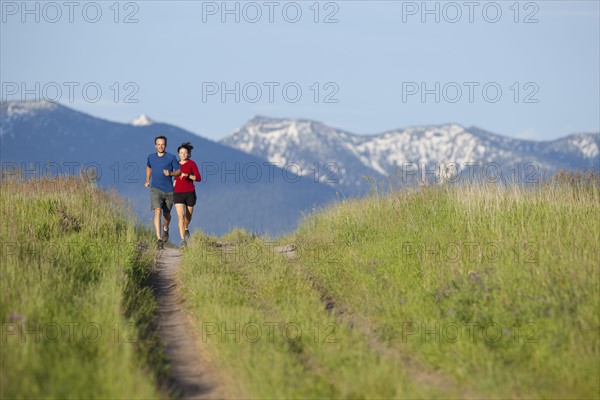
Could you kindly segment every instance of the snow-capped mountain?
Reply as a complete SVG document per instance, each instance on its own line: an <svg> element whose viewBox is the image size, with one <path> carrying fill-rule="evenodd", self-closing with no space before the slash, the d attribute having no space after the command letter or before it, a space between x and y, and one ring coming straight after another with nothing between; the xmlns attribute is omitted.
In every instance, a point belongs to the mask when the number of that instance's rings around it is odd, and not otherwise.
<svg viewBox="0 0 600 400"><path fill-rule="evenodd" d="M154 122L153 120L144 114L142 114L139 116L131 122L131 125L136 126L147 126L153 124Z"/></svg>
<svg viewBox="0 0 600 400"><path fill-rule="evenodd" d="M354 134L314 121L298 119L274 119L263 117L255 117L220 142L224 144L265 159L280 166L296 164L303 175L309 175L348 193L363 193L371 186L364 176L380 179L400 174L437 181L444 166L453 173L482 175L491 180L500 172L505 180L512 175L517 179L538 179L544 171L551 173L560 169L600 168L600 133L577 134L552 141L540 142L511 138L491 133L475 127L466 128L454 123L436 126L410 127L367 136Z"/></svg>
<svg viewBox="0 0 600 400"><path fill-rule="evenodd" d="M18 119L21 118L34 115L40 111L49 111L54 110L59 106L55 103L43 101L44 102L18 102L10 102L2 103L1 112L0 137L7 135L14 135L12 130L13 122Z"/></svg>

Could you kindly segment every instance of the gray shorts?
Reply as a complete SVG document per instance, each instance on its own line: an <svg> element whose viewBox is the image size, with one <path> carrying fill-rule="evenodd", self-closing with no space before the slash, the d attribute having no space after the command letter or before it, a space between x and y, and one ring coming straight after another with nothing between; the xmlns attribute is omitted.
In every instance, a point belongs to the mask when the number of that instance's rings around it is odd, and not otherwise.
<svg viewBox="0 0 600 400"><path fill-rule="evenodd" d="M151 211L156 209L161 208L164 214L170 214L173 204L173 192L164 192L158 189L154 188L150 188L151 190Z"/></svg>

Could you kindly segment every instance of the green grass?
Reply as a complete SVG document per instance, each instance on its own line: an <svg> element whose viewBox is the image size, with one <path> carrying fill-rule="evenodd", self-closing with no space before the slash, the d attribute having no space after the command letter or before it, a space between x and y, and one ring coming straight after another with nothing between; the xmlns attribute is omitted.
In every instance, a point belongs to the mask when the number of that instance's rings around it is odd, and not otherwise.
<svg viewBox="0 0 600 400"><path fill-rule="evenodd" d="M597 176L561 175L554 181L529 188L467 185L424 187L346 201L307 217L295 232L275 242L236 230L220 239L193 233L178 279L202 349L223 383L226 397L268 398L597 398L600 390L600 289L599 285L600 235L600 191ZM154 259L152 234L134 225L120 200L75 178L21 182L3 181L0 202L2 261L0 281L0 317L2 321L0 388L1 398L147 398L166 397L157 387L165 375L163 350L151 327L156 306L147 282ZM276 251L276 245L291 243L296 247L291 260Z"/></svg>
<svg viewBox="0 0 600 400"><path fill-rule="evenodd" d="M0 318L2 322L0 398L159 398L155 377L160 371L162 353L158 341L149 329L155 305L151 292L143 284L153 262L153 253L147 250L151 235L137 228L127 216L124 205L116 197L95 188L83 180L75 178L32 180L21 182L3 179L0 200L2 263L0 282ZM159 368L148 368L151 362Z"/></svg>
<svg viewBox="0 0 600 400"><path fill-rule="evenodd" d="M374 195L363 200L349 200L308 217L296 231L278 242L296 244L298 257L290 262L272 252L272 243L239 231L220 239L237 247L219 247L215 238L194 234L186 255L181 278L187 303L206 345L225 372L237 377L238 391L250 397L425 398L435 397L598 398L600 387L600 310L599 306L600 192L597 177L570 176L529 188L494 186L438 186ZM303 335L298 342L277 334L272 341L263 337L252 344L253 334L242 329L271 322L300 324ZM336 343L314 342L309 326L321 327L334 326ZM221 326L241 335L222 334Z"/></svg>
<svg viewBox="0 0 600 400"><path fill-rule="evenodd" d="M196 326L203 342L217 360L217 368L235 378L237 387L231 389L230 396L269 398L352 398L394 396L400 393L428 397L439 393L434 389L415 387L395 357L384 357L369 350L366 336L337 321L335 315L325 310L320 297L299 267L273 255L269 246L256 238L238 231L227 237L234 237L238 247L229 254L223 254L213 239L195 234L186 254L181 278L183 282L183 296L192 314L197 316Z"/></svg>

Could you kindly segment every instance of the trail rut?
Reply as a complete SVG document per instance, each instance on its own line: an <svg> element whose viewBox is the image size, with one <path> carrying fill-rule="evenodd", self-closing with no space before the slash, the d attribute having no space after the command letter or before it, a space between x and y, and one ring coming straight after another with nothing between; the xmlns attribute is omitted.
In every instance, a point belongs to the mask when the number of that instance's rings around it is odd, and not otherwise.
<svg viewBox="0 0 600 400"><path fill-rule="evenodd" d="M177 272L182 263L182 255L180 249L167 247L158 251L155 265L156 271L152 279L151 284L158 305L157 316L158 333L165 347L166 353L166 359L170 369L168 386L170 390L180 399L200 399L221 398L225 397L223 385L219 381L216 372L207 365L206 359L198 347L198 338L182 306L183 302L179 294L179 288L176 277Z"/></svg>

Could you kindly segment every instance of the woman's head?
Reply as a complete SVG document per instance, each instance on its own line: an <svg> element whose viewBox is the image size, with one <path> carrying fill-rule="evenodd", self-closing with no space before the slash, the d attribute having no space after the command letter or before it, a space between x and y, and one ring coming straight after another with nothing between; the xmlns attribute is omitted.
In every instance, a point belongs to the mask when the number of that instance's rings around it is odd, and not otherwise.
<svg viewBox="0 0 600 400"><path fill-rule="evenodd" d="M193 147L191 143L187 142L180 145L177 150L180 157L183 160L190 158L191 156L192 151Z"/></svg>

